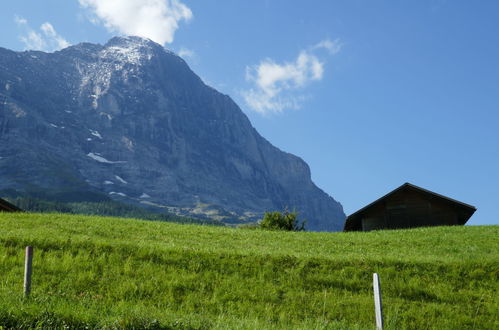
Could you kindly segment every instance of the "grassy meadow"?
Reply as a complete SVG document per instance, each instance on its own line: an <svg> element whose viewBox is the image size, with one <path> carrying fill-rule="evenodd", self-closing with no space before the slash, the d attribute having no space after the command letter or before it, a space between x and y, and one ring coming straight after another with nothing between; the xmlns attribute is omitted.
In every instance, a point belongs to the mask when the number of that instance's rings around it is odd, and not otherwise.
<svg viewBox="0 0 499 330"><path fill-rule="evenodd" d="M362 233L326 233L282 232L144 221L129 219L59 214L14 214L0 213L0 328L58 328L243 329L375 329L372 284L372 272L379 272L383 297L386 329L499 329L499 226L441 227ZM23 298L24 247L34 245L33 276L33 290L30 298Z"/></svg>

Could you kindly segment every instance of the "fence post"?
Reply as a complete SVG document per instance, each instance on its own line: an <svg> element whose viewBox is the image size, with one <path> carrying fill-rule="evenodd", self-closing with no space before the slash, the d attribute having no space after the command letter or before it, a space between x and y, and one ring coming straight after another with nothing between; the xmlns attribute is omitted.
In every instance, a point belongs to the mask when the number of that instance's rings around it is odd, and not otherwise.
<svg viewBox="0 0 499 330"><path fill-rule="evenodd" d="M382 306L382 302L380 284L379 277L377 273L373 273L373 279L374 301L375 306L376 324L376 328L379 329L383 329L383 321Z"/></svg>
<svg viewBox="0 0 499 330"><path fill-rule="evenodd" d="M33 252L33 248L32 246L28 246L26 247L25 256L25 262L24 283L24 297L28 297L31 291L31 284L32 266Z"/></svg>

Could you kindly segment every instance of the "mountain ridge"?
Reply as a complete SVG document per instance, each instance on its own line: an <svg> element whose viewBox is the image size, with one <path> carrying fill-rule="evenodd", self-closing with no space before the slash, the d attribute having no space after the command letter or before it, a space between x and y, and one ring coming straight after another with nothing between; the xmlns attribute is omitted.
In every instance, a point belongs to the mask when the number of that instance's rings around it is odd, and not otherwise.
<svg viewBox="0 0 499 330"><path fill-rule="evenodd" d="M15 52L0 48L0 131L0 175L3 179L0 188L26 190L31 186L56 189L74 186L106 193L112 198L190 216L201 214L223 221L244 222L257 220L263 212L287 208L296 210L309 221L307 230L341 230L345 216L341 205L312 182L308 165L300 158L275 147L256 131L247 117L231 98L206 85L179 56L152 41L138 37L114 37L104 45L82 43L53 53L33 52Z"/></svg>

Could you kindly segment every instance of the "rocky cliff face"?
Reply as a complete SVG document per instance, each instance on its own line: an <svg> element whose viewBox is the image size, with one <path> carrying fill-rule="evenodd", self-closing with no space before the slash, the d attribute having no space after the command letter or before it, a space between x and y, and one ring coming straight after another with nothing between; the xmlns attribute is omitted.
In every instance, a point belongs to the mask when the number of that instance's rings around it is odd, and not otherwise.
<svg viewBox="0 0 499 330"><path fill-rule="evenodd" d="M307 164L296 156L280 151L259 135L239 108L231 99L206 85L193 73L182 59L154 42L136 37L112 38L105 46L83 43L51 54L35 51L15 52L0 48L0 189L12 188L22 191L37 189L69 191L101 191L114 199L165 209L178 214L202 215L233 223L257 220L264 211L288 209L299 211L301 217L308 219L307 230L341 230L345 217L340 204L313 184Z"/></svg>

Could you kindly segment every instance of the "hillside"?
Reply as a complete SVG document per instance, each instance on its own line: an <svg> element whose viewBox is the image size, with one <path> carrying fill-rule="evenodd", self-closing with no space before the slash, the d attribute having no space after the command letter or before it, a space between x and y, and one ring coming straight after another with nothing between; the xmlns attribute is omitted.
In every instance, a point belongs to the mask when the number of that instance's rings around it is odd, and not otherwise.
<svg viewBox="0 0 499 330"><path fill-rule="evenodd" d="M214 328L283 329L319 329L326 328L373 329L374 321L371 284L373 271L380 273L387 329L498 329L499 226L463 227L445 227L363 233L291 233L142 221L126 219L53 214L0 214L0 325L7 327L85 327L209 329ZM25 301L22 297L23 255L26 244L35 246L32 296Z"/></svg>
<svg viewBox="0 0 499 330"><path fill-rule="evenodd" d="M114 37L104 45L83 43L52 53L36 51L16 52L0 48L0 176L0 190L14 190L28 196L50 193L65 199L69 196L89 196L93 201L99 193L120 202L158 209L183 216L207 218L233 224L257 221L267 211L296 210L307 221L308 231L342 231L345 216L341 205L312 182L310 168L301 158L278 149L259 134L235 102L229 97L206 85L189 67L183 59L151 40L138 37Z"/></svg>
<svg viewBox="0 0 499 330"><path fill-rule="evenodd" d="M61 213L76 214L96 216L104 216L128 218L138 218L143 220L162 221L173 222L187 224L213 225L224 226L222 222L208 218L196 218L180 216L163 211L161 212L154 212L145 208L116 201L110 200L95 202L60 202L56 200L47 200L31 197L2 197L7 201L23 210L23 211L37 213Z"/></svg>

